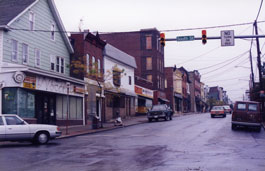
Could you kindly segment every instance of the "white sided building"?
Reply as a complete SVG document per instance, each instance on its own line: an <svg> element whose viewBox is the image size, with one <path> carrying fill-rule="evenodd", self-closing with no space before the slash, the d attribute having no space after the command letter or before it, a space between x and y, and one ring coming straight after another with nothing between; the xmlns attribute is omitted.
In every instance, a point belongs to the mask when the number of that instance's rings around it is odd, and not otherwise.
<svg viewBox="0 0 265 171"><path fill-rule="evenodd" d="M135 115L135 101L136 95L134 91L135 83L134 77L135 79L134 71L137 67L136 65L135 58L116 48L109 44L106 44L104 51L104 75L105 79L104 80L105 84L104 88L105 96L105 114L104 119L107 121L113 119L117 117L117 112L122 118Z"/></svg>

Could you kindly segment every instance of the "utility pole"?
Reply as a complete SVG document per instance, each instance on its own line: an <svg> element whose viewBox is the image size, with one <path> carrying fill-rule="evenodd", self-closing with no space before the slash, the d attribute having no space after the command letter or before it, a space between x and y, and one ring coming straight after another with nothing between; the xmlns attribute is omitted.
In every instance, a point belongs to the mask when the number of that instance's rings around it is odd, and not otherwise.
<svg viewBox="0 0 265 171"><path fill-rule="evenodd" d="M251 71L251 78L253 89L254 87L254 76L253 67L252 54L250 50L250 57Z"/></svg>
<svg viewBox="0 0 265 171"><path fill-rule="evenodd" d="M262 75L261 66L261 62L260 53L261 55L260 48L259 39L260 38L256 37L257 51L257 60L258 64L259 78L259 86L261 91L263 87L261 86L263 85L262 82ZM258 31L257 22L256 19L254 23L255 31L256 35L258 35Z"/></svg>
<svg viewBox="0 0 265 171"><path fill-rule="evenodd" d="M258 64L259 78L259 96L260 94L263 89L262 71L261 68L262 70L261 65L261 60L260 53L261 55L260 48L259 39L260 38L256 37L257 51L257 60ZM264 112L265 114L264 106L264 102L263 97L260 96L261 100L261 108L263 119L265 119L265 115ZM256 35L258 35L258 31L257 22L256 19L254 23L255 31Z"/></svg>

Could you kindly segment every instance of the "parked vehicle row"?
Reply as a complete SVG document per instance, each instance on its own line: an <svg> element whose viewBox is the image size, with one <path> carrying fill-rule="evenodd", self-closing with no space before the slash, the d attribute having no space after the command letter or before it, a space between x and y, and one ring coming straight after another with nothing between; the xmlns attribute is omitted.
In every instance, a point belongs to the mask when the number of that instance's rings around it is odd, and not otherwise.
<svg viewBox="0 0 265 171"><path fill-rule="evenodd" d="M59 136L63 133L58 129L58 126L51 125L37 124L29 124L17 115L7 114L1 115L0 113L0 141L30 141L34 143L41 144L46 144L50 139L54 139Z"/></svg>

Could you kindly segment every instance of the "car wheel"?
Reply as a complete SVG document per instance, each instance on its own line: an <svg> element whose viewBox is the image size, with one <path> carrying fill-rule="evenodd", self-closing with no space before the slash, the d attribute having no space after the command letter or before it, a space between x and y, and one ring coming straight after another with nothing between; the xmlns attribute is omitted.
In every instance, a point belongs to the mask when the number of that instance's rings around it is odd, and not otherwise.
<svg viewBox="0 0 265 171"><path fill-rule="evenodd" d="M157 118L155 120L157 123L159 119Z"/></svg>
<svg viewBox="0 0 265 171"><path fill-rule="evenodd" d="M214 118L214 115L211 115L211 118Z"/></svg>
<svg viewBox="0 0 265 171"><path fill-rule="evenodd" d="M170 120L172 120L172 114L170 117Z"/></svg>
<svg viewBox="0 0 265 171"><path fill-rule="evenodd" d="M226 115L226 114L224 114L223 116L225 119Z"/></svg>
<svg viewBox="0 0 265 171"><path fill-rule="evenodd" d="M167 115L166 114L165 121L169 121L170 119L171 118Z"/></svg>
<svg viewBox="0 0 265 171"><path fill-rule="evenodd" d="M147 119L149 120L147 121L152 122L152 119L150 118Z"/></svg>
<svg viewBox="0 0 265 171"><path fill-rule="evenodd" d="M48 133L44 132L40 132L36 134L38 135L35 136L35 142L38 144L44 144L48 143L49 139L49 137Z"/></svg>
<svg viewBox="0 0 265 171"><path fill-rule="evenodd" d="M233 129L231 130L236 130L236 125L234 124L232 124L231 128Z"/></svg>

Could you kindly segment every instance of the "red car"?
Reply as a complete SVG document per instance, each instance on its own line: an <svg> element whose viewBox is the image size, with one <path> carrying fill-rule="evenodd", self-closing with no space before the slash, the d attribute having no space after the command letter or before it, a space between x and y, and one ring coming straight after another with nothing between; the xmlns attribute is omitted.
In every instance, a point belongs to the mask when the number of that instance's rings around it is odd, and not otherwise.
<svg viewBox="0 0 265 171"><path fill-rule="evenodd" d="M210 113L212 118L214 118L216 116L221 116L226 117L226 113L224 107L222 106L213 106L213 108L212 108Z"/></svg>

